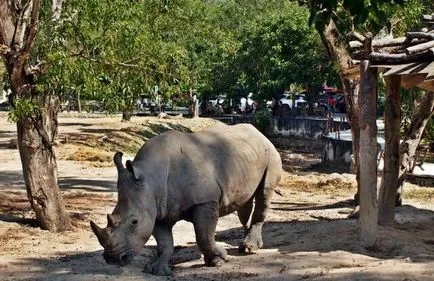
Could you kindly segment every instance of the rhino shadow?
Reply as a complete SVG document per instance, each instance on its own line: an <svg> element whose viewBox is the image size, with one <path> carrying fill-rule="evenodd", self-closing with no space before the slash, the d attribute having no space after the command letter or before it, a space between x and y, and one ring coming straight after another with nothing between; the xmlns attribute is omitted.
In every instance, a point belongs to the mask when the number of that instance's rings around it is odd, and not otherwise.
<svg viewBox="0 0 434 281"><path fill-rule="evenodd" d="M74 254L67 254L54 258L23 258L20 262L22 268L27 268L34 272L31 273L31 277L19 279L22 280L31 281L38 280L85 280L98 280L102 279L106 276L121 276L124 270L118 266L108 266L105 262L102 256L102 250L98 250L98 251ZM139 269L134 266L129 269L129 274L143 277L143 273ZM35 270L36 267L39 270ZM7 277L6 274L3 276Z"/></svg>
<svg viewBox="0 0 434 281"><path fill-rule="evenodd" d="M367 250L360 245L357 228L357 220L351 219L334 219L318 215L310 216L316 220L300 221L296 219L291 221L265 221L263 231L263 249L276 249L283 254L289 254L299 252L315 252L326 253L336 251L343 251L360 254L381 259L388 259L405 256L410 258L414 262L421 262L434 261L434 240L431 235L434 231L434 212L430 210L417 208L410 205L404 205L396 209L396 216L397 225L392 226L379 226L378 235L378 242L376 248L372 250ZM222 231L216 232L216 241L224 242L236 247L244 238L244 232L241 226ZM330 207L335 208L336 204L306 208L306 210L317 210ZM239 255L233 251L229 254ZM295 210L290 207L285 210Z"/></svg>
<svg viewBox="0 0 434 281"><path fill-rule="evenodd" d="M128 280L157 280L167 280L167 277L154 276L146 273L144 266L151 263L157 251L156 246L146 246L134 259L129 265L122 267L115 265L107 265L102 256L103 251L99 250L91 252L79 253L65 253L55 258L24 258L20 260L20 267L35 272L26 273L32 277L25 277L19 280L27 281L48 280L63 280L67 281L72 280L96 280L117 279L129 278ZM174 265L189 261L198 259L201 257L196 246L181 247L177 246L172 259L172 265ZM6 272L3 276L7 279L8 275ZM14 274L11 274L12 279Z"/></svg>

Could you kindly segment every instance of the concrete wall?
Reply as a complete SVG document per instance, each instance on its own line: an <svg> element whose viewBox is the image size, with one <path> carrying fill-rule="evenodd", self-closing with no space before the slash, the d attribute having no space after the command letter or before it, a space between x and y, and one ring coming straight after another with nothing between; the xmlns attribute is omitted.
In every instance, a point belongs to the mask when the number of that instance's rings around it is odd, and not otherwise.
<svg viewBox="0 0 434 281"><path fill-rule="evenodd" d="M273 118L272 121L273 130L274 134L279 134L285 136L297 136L301 137L317 139L321 137L325 128L327 123L327 119L323 118L299 117L290 117L286 118L280 117L282 118Z"/></svg>
<svg viewBox="0 0 434 281"><path fill-rule="evenodd" d="M349 164L351 163L352 141L342 140L327 137L323 137L323 149L322 162L337 162Z"/></svg>

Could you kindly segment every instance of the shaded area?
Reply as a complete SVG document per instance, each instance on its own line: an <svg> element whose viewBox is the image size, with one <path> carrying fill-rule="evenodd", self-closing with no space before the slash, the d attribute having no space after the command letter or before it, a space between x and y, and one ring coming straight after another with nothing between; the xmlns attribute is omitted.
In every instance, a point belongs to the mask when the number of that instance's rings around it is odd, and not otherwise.
<svg viewBox="0 0 434 281"><path fill-rule="evenodd" d="M32 218L26 218L19 214L0 214L0 221L12 223L17 223L23 226L28 227L39 228L39 223L36 219Z"/></svg>
<svg viewBox="0 0 434 281"><path fill-rule="evenodd" d="M82 253L66 254L55 259L33 258L23 258L14 263L20 268L21 267L31 268L32 270L27 273L21 273L22 280L34 281L39 280L82 280L85 278L90 278L87 280L100 280L104 275L119 276L122 274L122 268L115 266L107 266L102 257L102 251L96 251L94 252ZM14 272L8 270L8 273L4 273L3 276L4 280L14 280ZM83 266L83 263L93 265L93 267ZM140 272L137 271L136 278L140 276Z"/></svg>
<svg viewBox="0 0 434 281"><path fill-rule="evenodd" d="M92 192L113 192L117 191L116 186L116 182L111 180L91 179L72 177L60 177L59 180L59 185L61 190L70 190L77 189L84 190Z"/></svg>
<svg viewBox="0 0 434 281"><path fill-rule="evenodd" d="M25 186L22 170L14 171L6 171L2 170L1 172L1 176L2 184L0 190L5 189L16 186L20 186L21 188L19 189L23 189L25 188L24 184Z"/></svg>
<svg viewBox="0 0 434 281"><path fill-rule="evenodd" d="M151 264L157 253L157 246L146 246L134 259L129 265L122 267L115 265L107 265L102 256L103 251L99 250L90 252L74 253L64 253L55 259L47 258L22 258L15 262L13 266L30 269L27 273L21 273L20 276L27 275L19 280L37 281L36 280L96 280L111 279L132 280L167 280L168 277L156 276L146 273L147 267ZM176 247L172 258L172 265L175 265L191 261L200 259L200 254L196 246ZM13 270L10 269L2 275L3 280L14 280L15 274ZM83 266L83 264L92 264L92 266Z"/></svg>
<svg viewBox="0 0 434 281"><path fill-rule="evenodd" d="M15 139L16 139L16 131L6 130L0 130L0 149L17 149L16 143L17 142L12 140Z"/></svg>
<svg viewBox="0 0 434 281"><path fill-rule="evenodd" d="M86 190L92 192L112 192L116 191L116 180L94 179L90 178L68 177L59 177L58 182L61 190L68 190L79 189ZM23 178L22 171L1 171L1 177L3 182L1 190L11 190L9 189L25 190L25 183Z"/></svg>
<svg viewBox="0 0 434 281"><path fill-rule="evenodd" d="M329 252L337 250L360 254L381 259L399 258L403 256L411 258L413 262L421 262L434 261L434 251L432 233L434 233L434 211L423 209L408 205L397 208L397 218L398 223L393 226L380 226L377 246L375 250L367 250L360 246L356 227L358 221L347 219L333 219L323 215L317 215L309 216L314 220L304 221L295 220L291 221L265 221L263 232L264 249L278 249L279 253L286 254L301 252ZM244 232L241 226L216 233L216 240L236 246L244 239ZM347 201L342 201L337 204L313 206L303 209L296 208L291 210L324 210L332 208L336 208L340 205L347 206ZM271 209L276 209L274 203Z"/></svg>
<svg viewBox="0 0 434 281"><path fill-rule="evenodd" d="M354 207L352 198L347 200L339 201L331 204L321 205L314 204L310 203L298 203L280 202L274 201L276 202L272 202L272 206L271 209L273 210L286 211L299 211L318 210L322 210L340 208L350 208Z"/></svg>
<svg viewBox="0 0 434 281"><path fill-rule="evenodd" d="M78 122L59 122L59 124L58 124L60 127L65 126L65 127L68 126L81 126L88 127L93 125L92 123Z"/></svg>

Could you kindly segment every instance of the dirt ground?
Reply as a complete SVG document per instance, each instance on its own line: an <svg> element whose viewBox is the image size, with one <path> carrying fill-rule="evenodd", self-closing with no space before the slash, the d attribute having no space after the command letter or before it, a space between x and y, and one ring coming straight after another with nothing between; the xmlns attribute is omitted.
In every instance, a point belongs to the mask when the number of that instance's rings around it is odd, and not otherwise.
<svg viewBox="0 0 434 281"><path fill-rule="evenodd" d="M242 239L242 231L236 213L219 219L216 240L227 249L231 260L219 268L206 268L196 245L192 225L181 221L174 227L175 251L173 258L173 277L156 277L143 272L144 265L149 263L156 251L155 242L152 238L131 264L121 267L106 264L102 257L102 248L88 225L91 219L102 225L106 224L106 214L111 212L116 202L116 170L111 161L113 151L119 149L132 156L139 146L147 139L169 129L175 129L188 132L199 130L214 123L211 119L183 119L163 120L147 117L138 117L128 123L120 123L120 117L89 116L85 118L71 114L60 117L59 138L57 148L59 175L59 183L74 224L74 230L63 233L51 233L38 228L26 196L18 150L9 142L16 136L14 124L8 123L5 113L0 113L0 151L2 162L0 166L0 280L205 280L209 281L230 280L417 280L434 280L434 188L406 185L404 197L404 205L397 208L396 225L388 227L380 227L377 247L369 251L360 246L357 236L357 220L347 218L354 209L350 202L355 190L355 177L349 174L325 173L311 167L320 162L321 143L297 139L273 138L274 142L281 153L285 170L285 174L278 189L282 195L275 194L264 230L264 248L253 255L238 255L237 246Z"/></svg>

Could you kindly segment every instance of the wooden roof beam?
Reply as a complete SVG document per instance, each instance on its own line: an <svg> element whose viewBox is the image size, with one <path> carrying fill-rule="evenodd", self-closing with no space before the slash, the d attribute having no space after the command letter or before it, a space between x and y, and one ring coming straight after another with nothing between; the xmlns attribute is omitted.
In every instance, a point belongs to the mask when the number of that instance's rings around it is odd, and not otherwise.
<svg viewBox="0 0 434 281"><path fill-rule="evenodd" d="M373 52L367 55L365 52L361 51L355 52L352 54L352 58L357 60L361 60L365 59L369 60L373 63L378 64L402 64L414 62L429 62L434 60L434 49L429 49L422 52L414 54L407 54L403 53L395 54L382 53L378 52Z"/></svg>

